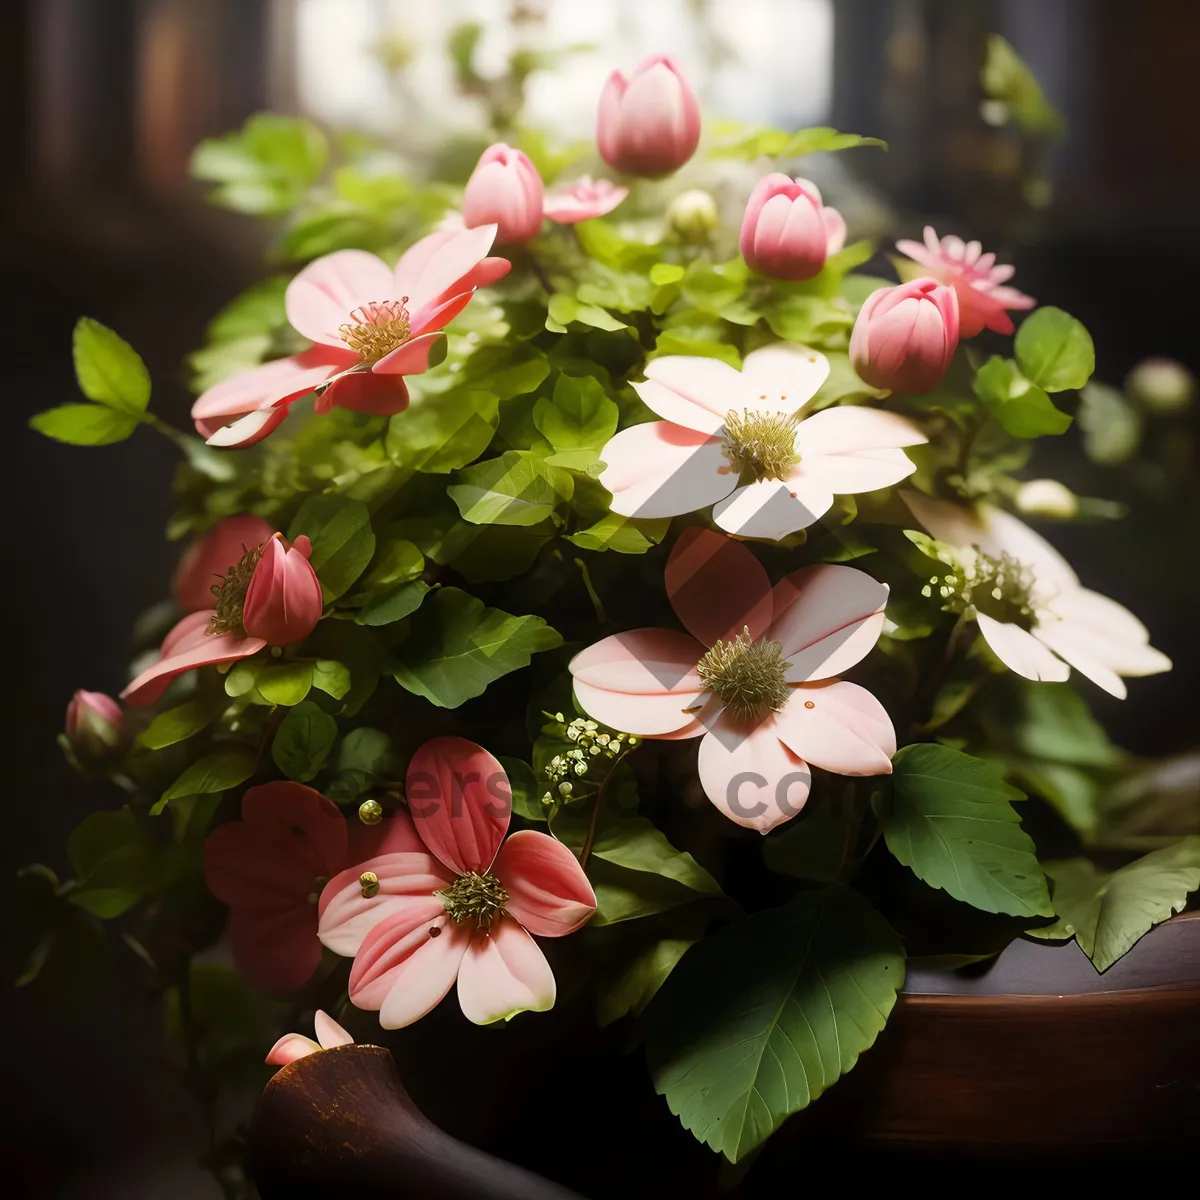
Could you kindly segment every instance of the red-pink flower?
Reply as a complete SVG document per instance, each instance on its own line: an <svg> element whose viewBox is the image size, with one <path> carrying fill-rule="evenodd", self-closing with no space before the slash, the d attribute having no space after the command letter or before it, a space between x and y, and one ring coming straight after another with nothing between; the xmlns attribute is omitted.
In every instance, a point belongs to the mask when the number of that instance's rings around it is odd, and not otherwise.
<svg viewBox="0 0 1200 1200"><path fill-rule="evenodd" d="M657 740L702 737L697 769L708 798L735 823L764 833L798 813L807 800L813 765L843 775L889 774L897 740L889 716L870 691L835 677L864 657L875 644L883 624L888 588L862 572L839 565L818 565L791 572L772 588L763 568L744 544L696 527L683 531L668 560L665 581L671 604L688 633L646 627L606 638L578 654L570 664L577 701L590 716L613 728Z"/></svg>
<svg viewBox="0 0 1200 1200"><path fill-rule="evenodd" d="M546 194L543 206L543 215L557 224L573 224L603 216L615 210L628 195L628 188L615 186L611 181L604 179L594 181L586 174L570 185L558 188Z"/></svg>
<svg viewBox="0 0 1200 1200"><path fill-rule="evenodd" d="M954 289L958 296L962 338L975 337L985 327L1002 334L1012 334L1015 326L1005 310L1026 310L1035 306L1034 299L1005 284L1015 274L1012 265L995 265L995 253L983 254L980 241L965 243L958 236L948 235L939 241L933 227L925 226L923 243L905 239L896 243L897 249L922 267L928 275Z"/></svg>
<svg viewBox="0 0 1200 1200"><path fill-rule="evenodd" d="M740 249L747 264L756 271L775 278L792 281L806 280L819 274L828 256L842 250L846 234L845 221L835 209L824 206L817 186L806 179L793 179L776 171L762 178L751 193L741 226Z"/></svg>
<svg viewBox="0 0 1200 1200"><path fill-rule="evenodd" d="M596 898L575 856L554 838L536 831L520 831L505 840L511 812L511 788L501 764L481 746L457 737L439 737L425 743L413 757L406 778L406 795L421 848L371 857L332 879L321 895L319 935L326 947L355 959L349 983L350 999L360 1008L379 1012L383 1028L398 1028L416 1021L440 1002L457 980L460 1006L469 1020L482 1025L526 1011L545 1011L553 1006L557 989L548 962L530 934L557 938L584 926L596 910Z"/></svg>
<svg viewBox="0 0 1200 1200"><path fill-rule="evenodd" d="M265 1060L267 1064L282 1067L315 1052L353 1044L353 1039L347 1031L319 1008L314 1015L314 1029L316 1040L297 1033L288 1033L281 1037L270 1050Z"/></svg>
<svg viewBox="0 0 1200 1200"><path fill-rule="evenodd" d="M122 743L124 735L124 717L120 704L107 694L77 689L68 704L65 716L64 731L71 748L81 761L99 760L111 755Z"/></svg>
<svg viewBox="0 0 1200 1200"><path fill-rule="evenodd" d="M270 645L285 646L302 640L310 634L320 619L323 607L321 584L309 561L312 550L310 539L305 536L298 537L290 549L286 549L281 535L276 534L268 540L256 565L245 595L242 622L248 636L263 638Z"/></svg>
<svg viewBox="0 0 1200 1200"><path fill-rule="evenodd" d="M864 303L855 322L850 344L850 357L856 373L868 384L900 393L918 393L928 391L942 379L957 349L959 334L959 306L955 291L931 278L921 278L900 285L878 289Z"/></svg>
<svg viewBox="0 0 1200 1200"><path fill-rule="evenodd" d="M252 985L272 994L284 994L302 987L311 977L322 957L317 935L318 898L324 885L350 862L365 854L404 850L416 844L407 820L389 820L376 826L349 825L333 803L312 789L287 780L250 788L242 799L242 820L222 826L209 835L204 848L204 874L209 891L229 907L229 934L237 968Z"/></svg>
<svg viewBox="0 0 1200 1200"><path fill-rule="evenodd" d="M222 518L190 545L181 558L171 580L172 593L179 607L188 612L212 608L214 595L226 574L243 556L247 551L260 546L273 534L273 527L264 519L251 513L242 513Z"/></svg>
<svg viewBox="0 0 1200 1200"><path fill-rule="evenodd" d="M477 287L491 285L510 270L507 260L487 256L497 233L494 224L462 231L439 231L417 242L405 252L393 270L373 254L353 249L341 250L313 261L293 279L286 293L287 318L296 331L316 344L299 355L270 362L214 385L196 400L191 413L197 429L211 444L224 447L251 445L270 434L285 418L293 401L317 390L316 412L337 406L364 413L390 414L402 411L409 405L404 376L424 373L432 347L442 328L466 306Z"/></svg>
<svg viewBox="0 0 1200 1200"><path fill-rule="evenodd" d="M492 224L497 228L496 239L502 244L519 245L528 241L538 233L542 222L544 189L540 175L526 154L503 143L498 143L489 147L481 156L465 188L462 214L465 225L469 228Z"/></svg>
<svg viewBox="0 0 1200 1200"><path fill-rule="evenodd" d="M688 161L698 145L701 122L699 103L679 64L667 55L650 55L640 62L628 81L618 70L611 74L601 95L597 121L597 143L600 154L607 164L617 170L637 175L658 176L675 171Z"/></svg>

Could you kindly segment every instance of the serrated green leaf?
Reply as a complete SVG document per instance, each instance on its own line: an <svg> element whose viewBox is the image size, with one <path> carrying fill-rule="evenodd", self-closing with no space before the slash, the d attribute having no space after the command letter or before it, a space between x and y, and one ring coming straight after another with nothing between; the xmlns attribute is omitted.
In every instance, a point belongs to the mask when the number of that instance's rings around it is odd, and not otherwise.
<svg viewBox="0 0 1200 1200"><path fill-rule="evenodd" d="M138 735L137 744L149 750L159 750L192 737L213 722L225 708L227 703L226 697L218 695L197 697L156 716L149 726Z"/></svg>
<svg viewBox="0 0 1200 1200"><path fill-rule="evenodd" d="M473 524L495 524L527 527L538 524L552 515L560 503L571 498L574 482L567 471L546 464L544 460L529 451L509 451L504 454L460 471L456 477L456 483L446 489L447 494L456 504L464 520Z"/></svg>
<svg viewBox="0 0 1200 1200"><path fill-rule="evenodd" d="M1010 801L1024 795L1004 782L999 768L944 745L916 744L903 747L893 759L892 802L884 823L884 837L891 853L925 882L983 911L1016 915L1051 915L1046 879L1037 861L1035 849Z"/></svg>
<svg viewBox="0 0 1200 1200"><path fill-rule="evenodd" d="M1062 310L1054 307L1041 307L1025 319L1017 330L1014 342L1016 360L1022 373L1037 386L1049 393L1082 388L1095 370L1095 355L1093 342L1086 328L1077 320Z"/></svg>
<svg viewBox="0 0 1200 1200"><path fill-rule="evenodd" d="M402 468L428 473L445 474L470 464L486 450L496 430L499 411L499 398L494 392L475 389L459 389L418 399L405 411L390 418L385 446L389 458Z"/></svg>
<svg viewBox="0 0 1200 1200"><path fill-rule="evenodd" d="M208 755L189 766L164 793L150 811L156 816L168 802L178 797L207 794L227 790L238 786L253 776L257 767L256 755L244 749L238 748L218 751Z"/></svg>
<svg viewBox="0 0 1200 1200"><path fill-rule="evenodd" d="M483 602L456 588L442 588L413 617L409 636L396 650L395 678L400 685L440 707L456 708L467 700L482 694L490 683L504 675L527 666L533 654L562 644L562 637L537 615L516 616L485 606Z"/></svg>
<svg viewBox="0 0 1200 1200"><path fill-rule="evenodd" d="M333 495L309 495L289 526L287 536L289 541L306 534L312 541L312 553L309 561L321 582L324 600L328 603L345 593L361 575L372 559L375 547L375 538L366 506L360 502Z"/></svg>
<svg viewBox="0 0 1200 1200"><path fill-rule="evenodd" d="M35 414L28 423L36 431L55 440L73 445L88 446L107 445L122 441L129 437L140 423L138 418L127 413L95 404L67 404Z"/></svg>
<svg viewBox="0 0 1200 1200"><path fill-rule="evenodd" d="M300 782L308 782L320 771L336 741L338 732L336 720L325 712L313 701L305 700L287 713L275 734L272 744L272 758L281 771L290 779Z"/></svg>
<svg viewBox="0 0 1200 1200"><path fill-rule="evenodd" d="M76 375L80 389L89 400L121 412L136 415L146 412L151 393L151 381L144 362L134 349L112 330L91 318L83 317L76 324L73 335L73 356Z"/></svg>
<svg viewBox="0 0 1200 1200"><path fill-rule="evenodd" d="M653 1082L681 1123L703 1142L735 1163L764 1142L787 1116L806 1107L853 1067L884 1027L905 974L902 945L882 917L855 892L838 886L801 893L785 907L763 911L705 940L689 950L645 1013L645 1038Z"/></svg>
<svg viewBox="0 0 1200 1200"><path fill-rule="evenodd" d="M1046 392L1024 376L1013 361L993 355L978 371L973 383L973 390L992 413L1005 431L1015 437L1029 438L1064 433L1069 427L1073 418L1055 407Z"/></svg>
<svg viewBox="0 0 1200 1200"><path fill-rule="evenodd" d="M1101 973L1122 957L1153 926L1184 909L1189 894L1200 887L1200 836L1191 836L1155 851L1111 873L1105 873L1083 858L1046 863L1046 872L1054 882L1052 911L1060 918L1050 925L1026 931L1032 936L1054 940L1073 937Z"/></svg>

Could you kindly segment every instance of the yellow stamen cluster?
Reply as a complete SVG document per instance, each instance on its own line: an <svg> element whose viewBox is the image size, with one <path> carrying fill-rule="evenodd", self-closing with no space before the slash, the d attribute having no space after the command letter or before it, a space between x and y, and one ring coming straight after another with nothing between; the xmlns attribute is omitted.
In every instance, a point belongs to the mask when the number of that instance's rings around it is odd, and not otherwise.
<svg viewBox="0 0 1200 1200"><path fill-rule="evenodd" d="M734 410L729 411L725 420L722 452L743 483L758 482L765 479L784 480L801 459L795 448L795 439L799 421L795 416L769 412L754 412L747 409L740 415Z"/></svg>
<svg viewBox="0 0 1200 1200"><path fill-rule="evenodd" d="M227 573L211 590L216 598L215 610L208 627L208 633L212 635L233 634L239 637L246 636L243 624L243 612L246 593L265 546L256 546L249 549L243 548L243 556L238 562L230 567Z"/></svg>
<svg viewBox="0 0 1200 1200"><path fill-rule="evenodd" d="M1028 566L1008 553L995 557L978 552L976 558L969 564L953 567L944 574L933 576L922 590L924 595L941 599L943 610L960 614L970 607L1002 622L1030 628L1036 619L1031 599L1033 572Z"/></svg>
<svg viewBox="0 0 1200 1200"><path fill-rule="evenodd" d="M485 933L502 914L509 901L509 895L497 878L489 873L469 872L458 876L454 883L435 894L443 901L445 910L452 920L459 924L470 923Z"/></svg>
<svg viewBox="0 0 1200 1200"><path fill-rule="evenodd" d="M747 626L731 641L717 641L699 662L697 670L703 683L723 701L728 712L736 719L743 722L756 722L771 712L780 710L787 702L789 691L785 678L786 665L781 644L772 641L752 639Z"/></svg>
<svg viewBox="0 0 1200 1200"><path fill-rule="evenodd" d="M411 333L407 300L406 296L402 300L374 302L358 307L350 314L353 320L340 326L338 332L349 348L359 354L365 363L374 364L408 341Z"/></svg>

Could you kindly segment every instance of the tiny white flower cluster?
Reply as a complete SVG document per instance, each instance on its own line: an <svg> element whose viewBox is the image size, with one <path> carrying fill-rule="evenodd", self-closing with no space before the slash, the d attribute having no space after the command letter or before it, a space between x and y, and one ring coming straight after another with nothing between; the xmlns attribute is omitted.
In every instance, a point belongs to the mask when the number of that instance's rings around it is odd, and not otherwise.
<svg viewBox="0 0 1200 1200"><path fill-rule="evenodd" d="M579 717L567 723L563 713L545 714L562 725L565 737L574 744L571 748L553 757L546 765L545 774L563 800L569 800L575 790L571 776L583 778L588 775L592 759L614 761L626 750L638 745L638 738L624 733L606 731L594 721ZM541 797L543 805L549 807L555 802L554 790L550 790Z"/></svg>

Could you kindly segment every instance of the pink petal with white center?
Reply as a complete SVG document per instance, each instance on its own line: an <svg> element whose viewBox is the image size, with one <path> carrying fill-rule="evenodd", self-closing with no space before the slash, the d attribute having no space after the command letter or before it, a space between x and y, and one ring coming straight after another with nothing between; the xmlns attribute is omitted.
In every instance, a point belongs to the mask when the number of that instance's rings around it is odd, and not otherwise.
<svg viewBox="0 0 1200 1200"><path fill-rule="evenodd" d="M706 795L715 806L738 825L764 833L795 816L804 806L810 792L811 774L807 765L781 742L777 726L778 714L772 714L749 730L726 714L722 714L700 744L698 759L698 774Z"/></svg>
<svg viewBox="0 0 1200 1200"><path fill-rule="evenodd" d="M299 333L313 341L328 346L346 348L338 327L351 321L351 312L366 304L394 299L392 273L386 264L375 255L359 249L344 249L318 258L300 271L288 286L285 299L288 320Z"/></svg>
<svg viewBox="0 0 1200 1200"><path fill-rule="evenodd" d="M323 1010L317 1009L314 1015L314 1028L320 1047L324 1049L330 1049L345 1045L354 1044L354 1040L348 1032L337 1022L330 1017Z"/></svg>
<svg viewBox="0 0 1200 1200"><path fill-rule="evenodd" d="M577 681L601 690L646 695L699 692L703 688L695 668L706 647L687 635L676 631L645 628L612 635L583 650L570 661L569 669Z"/></svg>
<svg viewBox="0 0 1200 1200"><path fill-rule="evenodd" d="M729 397L726 409L747 409L752 412L765 412L789 415L796 413L816 394L830 374L829 360L822 354L803 345L779 342L762 347L746 355L741 372L741 387L738 395Z"/></svg>
<svg viewBox="0 0 1200 1200"><path fill-rule="evenodd" d="M487 933L476 932L461 963L458 976L458 998L464 1015L473 1023L482 1025L508 1019L524 1011L544 1012L552 1008L556 998L556 987L552 971L540 948L516 920L504 915Z"/></svg>
<svg viewBox="0 0 1200 1200"><path fill-rule="evenodd" d="M637 694L609 691L594 687L576 679L574 683L574 694L580 706L590 717L612 728L645 737L660 738L683 738L697 736L705 730L695 722L693 711L702 699L702 692L674 692L655 694Z"/></svg>
<svg viewBox="0 0 1200 1200"><path fill-rule="evenodd" d="M271 913L249 912L235 908L230 911L228 930L235 965L238 971L251 986L273 996L284 996L297 991L309 982L320 963L321 949L315 935L315 914L312 907L301 904L298 908Z"/></svg>
<svg viewBox="0 0 1200 1200"><path fill-rule="evenodd" d="M1048 610L1061 619L1062 627L1072 638L1095 646L1101 659L1120 675L1140 677L1159 673L1172 669L1171 659L1149 645L1149 633L1141 621L1116 601L1090 590L1081 588L1065 592L1051 603ZM1052 623L1043 615L1039 623L1039 629Z"/></svg>
<svg viewBox="0 0 1200 1200"><path fill-rule="evenodd" d="M867 776L892 773L891 759L897 748L895 731L887 712L872 693L857 685L843 681L803 685L795 689L785 708L776 718L779 737L788 748L814 766L842 775Z"/></svg>
<svg viewBox="0 0 1200 1200"><path fill-rule="evenodd" d="M295 1033L289 1033L280 1038L269 1051L265 1060L267 1064L282 1067L323 1048L313 1039Z"/></svg>
<svg viewBox="0 0 1200 1200"><path fill-rule="evenodd" d="M611 511L621 515L651 518L675 516L705 508L727 495L737 483L718 440L664 420L632 426L617 433L599 454L606 468L599 476L600 483L612 493Z"/></svg>
<svg viewBox="0 0 1200 1200"><path fill-rule="evenodd" d="M344 958L356 955L366 935L383 918L400 912L419 913L431 920L444 911L444 903L432 893L453 883L453 876L430 853L423 851L388 854L357 863L333 876L322 890L317 908L319 920L317 934L322 944ZM369 871L376 875L379 887L375 896L364 896L361 875Z"/></svg>
<svg viewBox="0 0 1200 1200"><path fill-rule="evenodd" d="M409 404L410 396L403 376L365 372L353 372L343 376L331 385L315 402L314 411L318 413L328 412L336 406L347 410L375 415L393 415L406 410Z"/></svg>
<svg viewBox="0 0 1200 1200"><path fill-rule="evenodd" d="M728 411L746 406L746 386L739 371L721 360L706 357L674 355L653 359L645 368L646 382L631 385L643 401L659 416L690 429L711 435L721 433Z"/></svg>
<svg viewBox="0 0 1200 1200"><path fill-rule="evenodd" d="M552 837L538 831L526 830L515 833L505 841L493 865L492 872L508 893L507 911L530 932L539 936L557 937L572 933L587 923L595 912L597 904L595 894L575 855L564 845Z"/></svg>
<svg viewBox="0 0 1200 1200"><path fill-rule="evenodd" d="M1018 625L999 621L983 613L977 613L976 618L980 631L988 645L1006 667L1025 678L1037 681L1063 682L1069 677L1069 666L1047 648L1044 637L1035 637Z"/></svg>
<svg viewBox="0 0 1200 1200"><path fill-rule="evenodd" d="M381 1027L391 1029L407 1026L432 1010L451 989L471 938L465 928L451 921L444 912L433 919L421 919L419 912L403 911L384 918L370 931L355 959L348 986L350 1000L359 1008L379 1011Z"/></svg>
<svg viewBox="0 0 1200 1200"><path fill-rule="evenodd" d="M864 572L850 567L832 564L811 566L791 573L776 584L772 594L774 617L765 637L780 644L789 664L785 677L789 683L802 683L831 678L855 665L874 647L881 632L889 589Z"/></svg>
<svg viewBox="0 0 1200 1200"><path fill-rule="evenodd" d="M406 776L406 799L418 833L430 851L454 873L487 872L507 830L511 813L511 788L506 773L496 758L482 747L458 736L430 738L413 755Z"/></svg>
<svg viewBox="0 0 1200 1200"><path fill-rule="evenodd" d="M432 235L411 247L397 264L394 276L394 289L401 296L408 296L409 311L415 313L443 299L452 288L457 292L459 282L478 268L486 258L495 240L497 229L496 224L486 224L459 232L443 231Z"/></svg>
<svg viewBox="0 0 1200 1200"><path fill-rule="evenodd" d="M745 537L779 540L791 533L808 527L827 511L833 503L833 494L818 481L807 479L798 471L786 481L765 480L738 488L730 497L714 506L712 515L715 523L729 532Z"/></svg>
<svg viewBox="0 0 1200 1200"><path fill-rule="evenodd" d="M686 629L706 647L738 635L747 627L752 638L760 637L771 621L773 614L770 583L764 569L747 547L711 530L692 527L682 532L671 552L664 573L664 582L672 607Z"/></svg>

